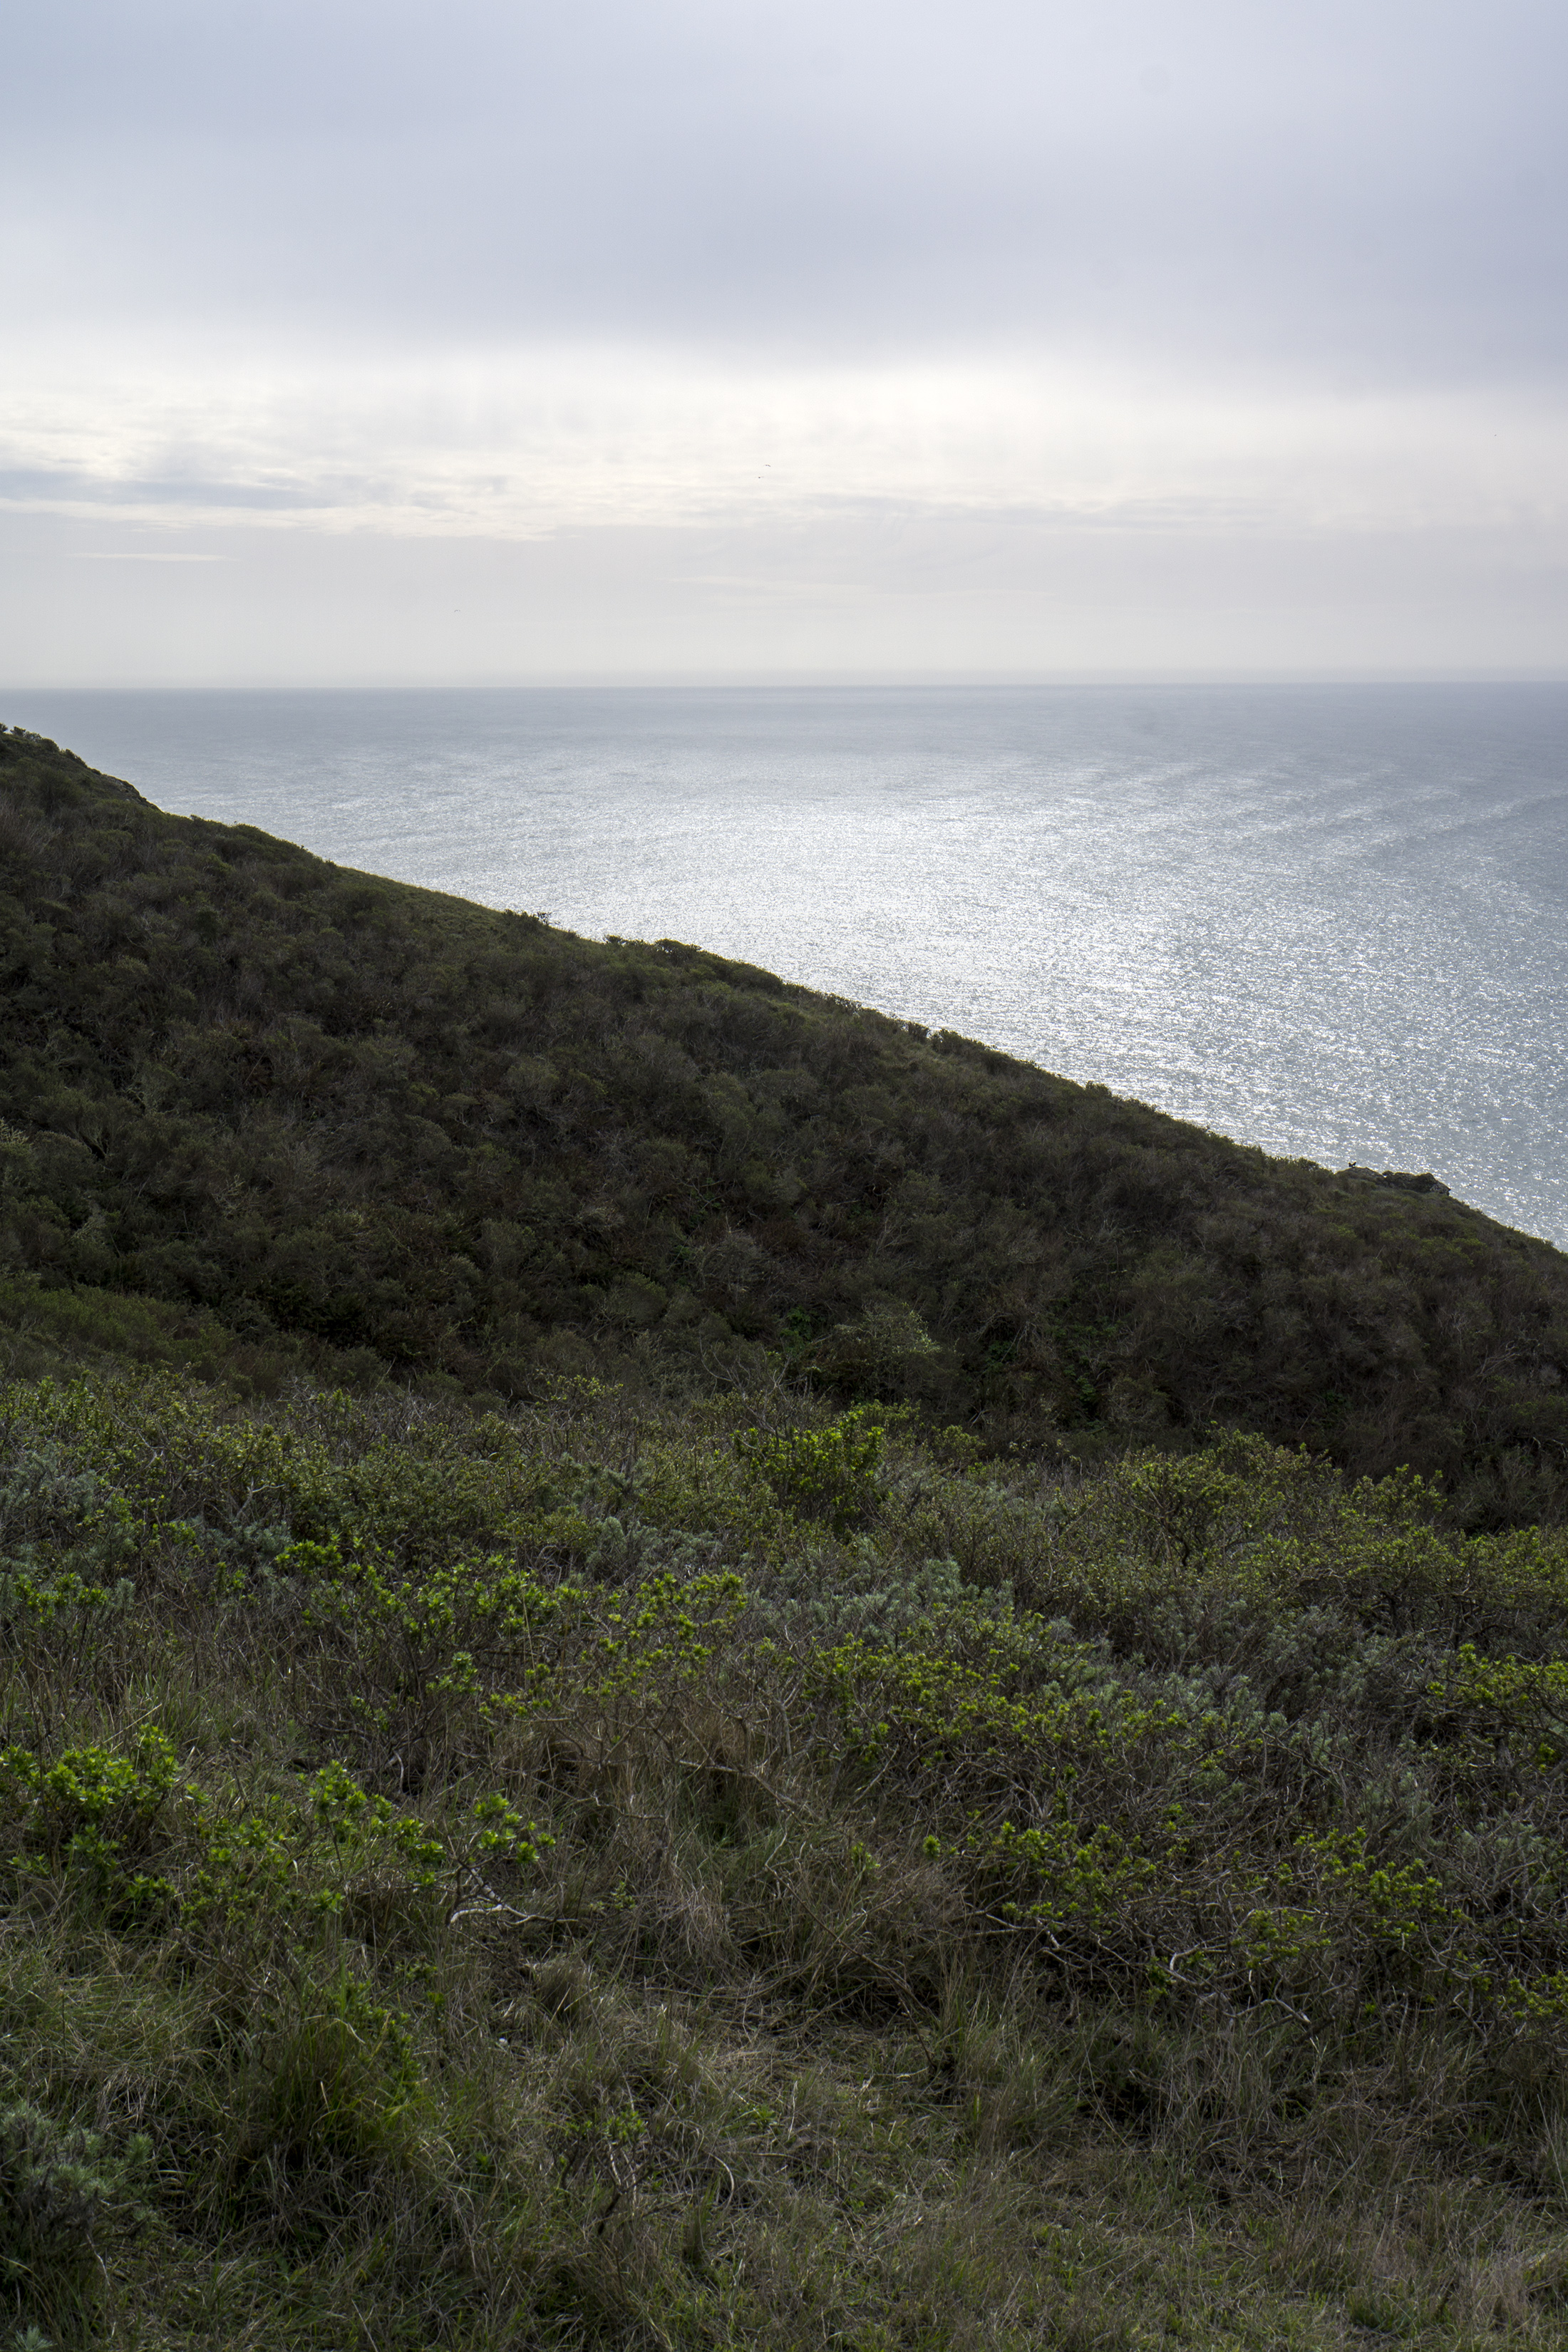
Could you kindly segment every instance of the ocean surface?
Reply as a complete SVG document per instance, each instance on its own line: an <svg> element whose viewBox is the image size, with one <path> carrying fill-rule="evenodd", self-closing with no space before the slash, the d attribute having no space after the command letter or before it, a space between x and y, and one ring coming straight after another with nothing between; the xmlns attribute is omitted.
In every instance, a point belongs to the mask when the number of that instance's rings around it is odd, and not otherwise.
<svg viewBox="0 0 1568 2352"><path fill-rule="evenodd" d="M1456 1192L1507 1222L1568 1246L1568 685L1416 686L20 692L5 697L0 717L49 734L172 811L256 824L342 863L531 912L580 933L695 940L829 992L981 1038L1078 1080L1095 1081L1278 1154L1434 1171Z"/></svg>

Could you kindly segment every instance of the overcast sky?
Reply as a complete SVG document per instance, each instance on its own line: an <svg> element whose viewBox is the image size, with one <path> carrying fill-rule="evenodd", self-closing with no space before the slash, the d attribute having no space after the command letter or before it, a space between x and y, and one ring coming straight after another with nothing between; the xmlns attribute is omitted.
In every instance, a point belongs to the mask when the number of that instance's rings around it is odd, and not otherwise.
<svg viewBox="0 0 1568 2352"><path fill-rule="evenodd" d="M1563 674L1568 669L1568 16L1558 0L54 0L10 12L0 177L0 680L13 684L436 682L632 675Z"/></svg>

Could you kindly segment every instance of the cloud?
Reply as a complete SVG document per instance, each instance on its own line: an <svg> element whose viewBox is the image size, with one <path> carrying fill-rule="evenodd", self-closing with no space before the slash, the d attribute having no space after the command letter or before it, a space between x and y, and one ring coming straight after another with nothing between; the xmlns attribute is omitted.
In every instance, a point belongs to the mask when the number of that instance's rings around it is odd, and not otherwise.
<svg viewBox="0 0 1568 2352"><path fill-rule="evenodd" d="M0 453L0 504L84 515L135 512L149 522L248 518L257 527L394 530L410 535L527 538L570 527L773 522L846 516L1023 516L1157 532L1194 527L1342 532L1568 521L1568 460L1556 404L1538 391L1336 394L1320 387L1239 386L1024 355L791 363L630 346L421 355L305 352L267 375L193 357L190 371L128 370L106 391L69 355L14 399Z"/></svg>
<svg viewBox="0 0 1568 2352"><path fill-rule="evenodd" d="M627 649L662 645L659 618L618 604L626 532L687 536L657 563L684 579L770 583L700 593L853 597L1032 595L1070 547L1091 604L1108 537L1129 549L1121 592L1173 573L1164 555L1251 549L1250 589L1290 613L1293 580L1428 580L1494 651L1501 611L1535 613L1542 644L1568 560L1562 406L1567 348L1568 148L1557 120L1568 20L1542 0L1259 8L1254 0L59 0L18 20L0 177L0 284L9 342L0 419L0 512L68 541L111 523L172 541L289 538L301 567L343 536L438 549L554 544L574 580L598 546L603 610L624 610ZM1412 642L1409 604L1379 625L1388 659ZM1139 642L1188 643L1178 612ZM953 659L985 632L953 623Z"/></svg>
<svg viewBox="0 0 1568 2352"><path fill-rule="evenodd" d="M1152 534L1205 531L1361 538L1394 529L1562 531L1568 526L1568 452L1555 404L1538 392L1337 394L1316 388L1234 388L1020 356L788 366L630 347L451 354L444 362L314 352L261 380L243 369L162 376L153 364L101 392L73 360L40 374L0 441L0 507L180 526L242 520L259 530L392 532L415 539L522 539L595 527L777 527L977 517Z"/></svg>
<svg viewBox="0 0 1568 2352"><path fill-rule="evenodd" d="M1553 299L1568 234L1568 167L1557 113L1568 22L1543 0L1366 6L1324 0L1310 12L1261 9L1251 0L1104 0L1092 10L1039 0L802 0L788 8L734 0L447 0L445 6L277 0L266 9L150 0L57 0L16 30L5 162L14 290L40 320L90 303L99 316L312 328L413 342L601 337L903 350L1002 339L1210 354L1229 363L1470 378L1561 369L1568 321Z"/></svg>

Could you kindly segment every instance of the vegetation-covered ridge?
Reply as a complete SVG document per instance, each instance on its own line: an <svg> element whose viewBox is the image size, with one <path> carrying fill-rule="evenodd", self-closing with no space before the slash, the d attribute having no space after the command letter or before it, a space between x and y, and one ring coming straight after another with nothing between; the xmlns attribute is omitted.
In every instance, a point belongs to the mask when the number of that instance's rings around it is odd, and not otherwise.
<svg viewBox="0 0 1568 2352"><path fill-rule="evenodd" d="M1189 1445L1217 1421L1324 1451L1358 1474L1409 1465L1446 1480L1453 1510L1474 1526L1561 1516L1568 1491L1568 1259L1412 1181L1282 1162L947 1034L933 1034L676 942L592 944L546 924L339 868L250 828L172 817L36 735L0 731L0 1160L9 1319L35 1334L210 1365L264 1391L302 1362L350 1381L442 1378L499 1402L530 1397L552 1375L598 1373L667 1395L759 1379L771 1361L832 1398L905 1399L997 1444L1054 1439L1089 1459L1108 1444Z"/></svg>

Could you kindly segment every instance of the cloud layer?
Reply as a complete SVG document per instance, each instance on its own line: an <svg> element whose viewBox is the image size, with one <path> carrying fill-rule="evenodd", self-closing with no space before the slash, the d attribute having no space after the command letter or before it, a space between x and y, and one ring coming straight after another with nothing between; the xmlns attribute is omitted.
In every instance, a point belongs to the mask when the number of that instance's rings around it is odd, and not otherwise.
<svg viewBox="0 0 1568 2352"><path fill-rule="evenodd" d="M18 27L0 192L9 360L0 405L0 607L21 678L388 677L435 606L471 621L464 653L428 635L420 676L510 676L625 668L1557 668L1568 610L1568 467L1563 456L1568 169L1557 114L1568 22L1547 5L1260 8L1254 0L1068 8L998 0L768 7L712 0L375 5L61 0ZM393 637L353 600L374 577L406 599ZM205 572L201 626L174 590Z"/></svg>

